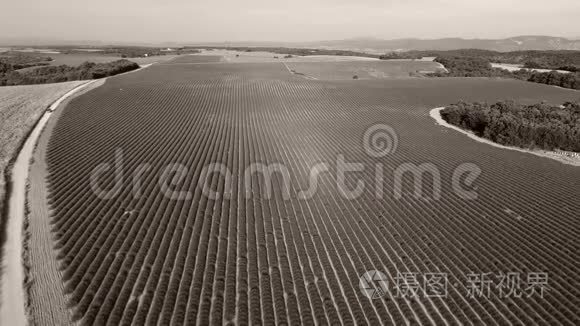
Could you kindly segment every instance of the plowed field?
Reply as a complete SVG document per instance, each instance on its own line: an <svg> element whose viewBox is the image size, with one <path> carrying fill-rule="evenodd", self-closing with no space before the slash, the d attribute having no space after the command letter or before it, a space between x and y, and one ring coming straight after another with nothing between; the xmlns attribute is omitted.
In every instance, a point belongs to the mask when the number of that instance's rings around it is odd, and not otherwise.
<svg viewBox="0 0 580 326"><path fill-rule="evenodd" d="M497 100L511 98L526 102L549 101L557 104L580 97L577 92L512 80L466 79L422 79L338 81L307 80L290 73L282 63L226 64L190 56L106 81L104 85L73 100L62 113L52 133L47 152L49 194L55 243L70 305L83 324L300 324L535 324L579 325L580 289L580 169L544 158L491 147L439 126L429 116L428 110L461 100ZM490 297L468 297L467 273L499 273L546 272L549 276L549 287L544 295L501 298L493 288ZM393 172L399 165L433 163L441 174L441 198L416 198L409 178L405 178L402 197L394 197ZM448 273L448 295L444 298L396 296L397 273ZM122 171L119 192L112 199L101 199L91 190L90 175L100 163L115 163L115 151L122 153ZM379 159L368 154L362 142L366 129L376 124L390 125L398 134L397 150ZM476 164L482 171L474 185L478 199L464 200L452 191L452 175L456 166L467 162ZM177 163L188 169L173 188L192 194L187 200L167 198L157 181L167 166ZM368 270L378 270L387 275L390 293L378 299L369 299L359 287L359 278ZM364 181L365 189L356 199L346 199L337 188L337 160L361 163L365 170L345 174L349 189ZM252 163L281 164L288 170L289 183L279 174L273 175L271 193L259 173L246 180L243 173ZM307 189L312 166L322 162L328 165L328 172L319 174L317 191L308 200L297 197L300 189ZM201 171L210 164L220 163L231 171L231 179ZM210 198L201 191L200 179L221 193L231 185L231 195ZM375 196L375 166L382 165L384 195ZM113 187L113 168L99 178L102 187ZM426 177L426 193L436 186ZM137 195L134 190L137 173L140 187ZM285 198L284 184L288 186L289 198Z"/></svg>
<svg viewBox="0 0 580 326"><path fill-rule="evenodd" d="M409 77L411 73L424 72L435 72L442 69L439 63L427 61L352 61L350 62L293 62L287 63L288 67L298 73L318 79L331 80L339 80L352 79L354 75L359 79L379 79Z"/></svg>

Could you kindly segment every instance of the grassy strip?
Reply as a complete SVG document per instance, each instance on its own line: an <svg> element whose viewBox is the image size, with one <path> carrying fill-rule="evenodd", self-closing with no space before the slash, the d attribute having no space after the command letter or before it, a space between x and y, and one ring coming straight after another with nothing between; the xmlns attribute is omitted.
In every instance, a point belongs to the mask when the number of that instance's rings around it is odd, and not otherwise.
<svg viewBox="0 0 580 326"><path fill-rule="evenodd" d="M12 169L19 154L33 131L38 125L44 115L42 113L20 141L18 145L15 149L14 154L10 159L2 175L5 181L4 194L0 201L0 249L2 249L6 239L6 227L10 209L9 204L9 199L12 195L13 187ZM0 261L2 260L3 250L0 250ZM45 111L49 109L52 104L50 104L46 107Z"/></svg>

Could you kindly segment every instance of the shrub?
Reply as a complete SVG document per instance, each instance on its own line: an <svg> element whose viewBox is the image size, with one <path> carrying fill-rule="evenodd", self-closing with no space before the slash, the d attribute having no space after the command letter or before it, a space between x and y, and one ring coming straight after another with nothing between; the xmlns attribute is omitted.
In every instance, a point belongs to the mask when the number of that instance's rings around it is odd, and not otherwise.
<svg viewBox="0 0 580 326"><path fill-rule="evenodd" d="M580 73L561 73L554 71L549 72L536 72L532 73L528 79L528 81L545 84L563 87L564 88L576 89L580 89Z"/></svg>
<svg viewBox="0 0 580 326"><path fill-rule="evenodd" d="M536 62L532 61L526 61L524 64L524 68L533 69L541 69L542 67L541 65Z"/></svg>

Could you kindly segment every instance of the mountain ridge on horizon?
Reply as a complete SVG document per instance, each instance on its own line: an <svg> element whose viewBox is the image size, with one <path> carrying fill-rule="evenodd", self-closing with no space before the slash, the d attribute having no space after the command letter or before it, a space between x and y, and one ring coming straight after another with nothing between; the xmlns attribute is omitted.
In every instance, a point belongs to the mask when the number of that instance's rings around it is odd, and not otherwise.
<svg viewBox="0 0 580 326"><path fill-rule="evenodd" d="M339 40L332 40L297 42L264 41L204 42L139 42L107 41L51 40L39 38L17 39L11 38L0 39L0 46L67 46L71 45L86 46L103 46L114 45L137 46L200 46L204 45L213 46L225 46L288 47L300 47L334 49L351 50L356 51L382 53L397 51L428 50L448 50L467 49L471 48L504 52L524 50L580 50L580 38L573 38L539 35L522 35L500 39L447 37L433 39L411 38L385 39L374 37L356 37Z"/></svg>
<svg viewBox="0 0 580 326"><path fill-rule="evenodd" d="M379 50L379 52L400 51L423 50L446 50L469 49L471 48L504 52L526 50L580 50L580 40L572 39L561 37L538 35L523 35L499 39L474 38L470 39L456 37L449 37L433 39L409 38L405 38L389 40L377 39L372 40L359 38L335 41L324 41L320 42L321 46L332 48L338 47L342 48L362 50L366 48L371 49Z"/></svg>

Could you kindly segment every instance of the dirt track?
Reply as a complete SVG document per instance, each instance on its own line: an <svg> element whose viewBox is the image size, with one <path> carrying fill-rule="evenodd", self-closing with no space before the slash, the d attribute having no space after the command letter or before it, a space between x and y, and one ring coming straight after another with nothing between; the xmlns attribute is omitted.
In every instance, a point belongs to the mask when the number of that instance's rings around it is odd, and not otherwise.
<svg viewBox="0 0 580 326"><path fill-rule="evenodd" d="M50 225L50 210L48 202L48 191L46 181L47 177L46 156L46 151L48 144L49 136L58 120L63 108L71 101L67 99L58 107L54 107L55 110L39 137L30 166L29 179L29 185L27 193L27 206L29 210L26 216L26 237L27 255L28 259L26 263L28 280L29 284L26 288L28 299L26 308L30 319L34 325L66 325L71 323L71 311L67 307L66 299L64 295L64 286L61 281L63 273L59 270L54 247L54 241ZM92 83L74 95L77 96L87 92L103 84L105 80L100 80Z"/></svg>
<svg viewBox="0 0 580 326"><path fill-rule="evenodd" d="M551 160L479 144L433 123L428 110L460 100L497 100L511 97L526 102L545 100L555 103L576 99L576 92L511 80L467 79L425 79L334 81L306 80L290 74L283 64L199 64L181 59L174 64L163 64L109 81L102 87L74 100L64 111L53 132L48 149L49 187L64 281L77 317L86 323L241 323L354 323L493 324L516 323L577 324L580 303L579 252L580 170ZM544 298L466 299L465 275L471 272L549 272L551 293ZM398 272L448 272L450 282L448 298L396 298L394 291L382 299L370 300L359 290L359 277L368 270L380 270L393 285ZM443 177L441 199L413 197L411 180L405 178L402 198L393 197L393 171L404 163L435 164ZM89 176L98 163L113 163L116 149L123 150L123 179L120 193L112 200L97 199L89 184ZM347 162L363 163L365 171L347 174L348 188L354 188L358 179L374 187L376 164L384 166L384 195L377 199L373 188L368 188L358 199L346 200L337 188L336 161L342 154ZM232 198L206 198L198 185L204 165L220 162L232 171ZM383 158L370 157L361 142L366 129L378 123L392 126L400 139L396 150ZM262 177L253 176L248 185L242 177L246 168L254 162L283 164L289 171L291 199L284 200L281 176L274 176L273 197L268 198ZM464 201L451 190L451 174L460 163L475 163L482 171L477 183L478 200ZM176 187L192 193L192 199L179 201L164 198L156 180L170 163L182 163L189 171ZM327 162L330 172L320 174L318 190L310 200L297 199L298 191L307 187L312 165ZM152 164L142 175L142 196L135 196L131 177L139 164ZM214 190L225 190L227 181L215 173L208 180ZM115 177L109 172L101 180L110 187ZM427 195L435 182L425 181ZM242 196L246 185L251 198Z"/></svg>
<svg viewBox="0 0 580 326"><path fill-rule="evenodd" d="M48 174L46 163L46 152L51 133L61 114L63 109L76 97L86 93L104 84L106 79L79 82L80 86L65 94L52 104L43 118L47 123L38 124L42 127L29 168L26 163L20 163L23 169L30 168L26 194L23 189L11 197L26 196L27 211L25 216L24 261L24 288L26 301L24 305L28 319L35 325L66 325L72 323L72 315L67 302L63 284L59 281L62 277L62 272L58 264L54 247L54 235L51 231L51 213L48 201L48 191L46 181ZM137 70L118 75L117 78L137 72L152 65L148 64ZM32 140L36 143L36 137ZM16 222L22 225L22 221Z"/></svg>
<svg viewBox="0 0 580 326"><path fill-rule="evenodd" d="M0 135L0 214L4 215L5 211L5 207L4 203L9 175L9 166L16 157L28 134L43 114L46 108L60 97L71 89L82 83L82 81L69 82L54 84L15 86L6 86L0 88L0 129L2 132ZM6 217L2 216L0 219L0 224L5 223ZM3 241L4 234L0 234L0 241Z"/></svg>
<svg viewBox="0 0 580 326"><path fill-rule="evenodd" d="M0 91L2 105L0 112L2 134L0 140L2 147L0 161L0 216L3 228L0 238L2 242L2 264L0 308L0 324L21 324L25 323L24 305L25 297L22 290L25 281L22 269L22 245L26 179L28 172L28 163L39 131L36 127L43 124L47 117L45 111L50 104L74 88L84 83L83 81L77 81L58 84L3 87ZM5 174L10 188L6 196L10 196L6 203L3 202L5 198Z"/></svg>

